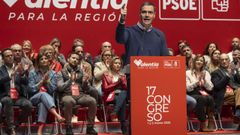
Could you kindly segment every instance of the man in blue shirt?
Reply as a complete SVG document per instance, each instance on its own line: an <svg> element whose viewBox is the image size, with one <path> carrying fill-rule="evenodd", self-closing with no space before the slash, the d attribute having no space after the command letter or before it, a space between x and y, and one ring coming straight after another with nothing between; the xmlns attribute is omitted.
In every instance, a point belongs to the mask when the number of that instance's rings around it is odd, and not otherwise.
<svg viewBox="0 0 240 135"><path fill-rule="evenodd" d="M154 4L149 2L145 2L141 5L140 12L140 18L139 22L135 25L130 27L125 27L125 21L127 13L127 9L125 4L121 10L121 17L118 25L116 31L116 41L121 44L125 44L125 50L126 56L125 65L130 63L130 56L168 56L169 54L164 34L163 32L157 29L152 26L152 23L155 18L156 13L156 9Z"/></svg>
<svg viewBox="0 0 240 135"><path fill-rule="evenodd" d="M125 72L127 76L128 89L128 98L130 99L130 72L129 66L130 60L130 56L168 56L169 54L164 34L163 32L157 29L152 26L152 23L155 18L156 14L156 8L154 4L149 2L145 2L141 5L140 10L140 19L136 25L128 27L125 27L125 21L127 13L127 8L125 4L121 9L121 15L119 23L116 30L116 41L121 44L124 44L125 46L124 72ZM123 128L125 123L121 123ZM129 131L129 134L131 134L131 131ZM130 127L129 130L131 129ZM123 129L126 130L128 129Z"/></svg>

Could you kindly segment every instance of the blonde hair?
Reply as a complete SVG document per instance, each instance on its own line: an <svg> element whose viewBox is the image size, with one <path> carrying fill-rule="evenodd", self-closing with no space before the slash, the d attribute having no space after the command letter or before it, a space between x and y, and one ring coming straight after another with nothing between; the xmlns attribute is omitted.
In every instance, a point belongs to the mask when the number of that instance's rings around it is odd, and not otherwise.
<svg viewBox="0 0 240 135"><path fill-rule="evenodd" d="M32 48L32 44L30 40L24 40L22 44L23 46L25 43L29 44Z"/></svg>
<svg viewBox="0 0 240 135"><path fill-rule="evenodd" d="M123 65L123 63L122 59L118 56L114 56L111 61L110 66L111 71L113 69L113 65L116 60L120 60L121 64L121 69Z"/></svg>

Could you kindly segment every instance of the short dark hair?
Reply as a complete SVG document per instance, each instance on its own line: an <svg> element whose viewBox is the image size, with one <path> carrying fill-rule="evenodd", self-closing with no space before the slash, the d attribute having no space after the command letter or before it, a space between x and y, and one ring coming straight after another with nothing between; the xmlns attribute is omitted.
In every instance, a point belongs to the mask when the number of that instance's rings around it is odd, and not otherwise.
<svg viewBox="0 0 240 135"><path fill-rule="evenodd" d="M188 48L192 50L189 44L184 45L181 49L182 51L184 48Z"/></svg>
<svg viewBox="0 0 240 135"><path fill-rule="evenodd" d="M4 54L6 51L12 51L12 49L10 48L7 48L3 49L1 53L3 58L5 57Z"/></svg>
<svg viewBox="0 0 240 135"><path fill-rule="evenodd" d="M72 45L72 49L73 51L74 47L78 46L75 44L78 42L82 43L82 45L79 45L83 47L85 43L84 44L84 40L79 38L75 38Z"/></svg>
<svg viewBox="0 0 240 135"><path fill-rule="evenodd" d="M156 8L155 4L154 4L151 2L144 2L140 7L140 12L141 12L143 7L146 6L153 6L154 8L154 12L156 12Z"/></svg>
<svg viewBox="0 0 240 135"><path fill-rule="evenodd" d="M67 58L69 58L74 54L78 55L80 59L80 57L79 54L75 52L73 52L73 51L69 53Z"/></svg>

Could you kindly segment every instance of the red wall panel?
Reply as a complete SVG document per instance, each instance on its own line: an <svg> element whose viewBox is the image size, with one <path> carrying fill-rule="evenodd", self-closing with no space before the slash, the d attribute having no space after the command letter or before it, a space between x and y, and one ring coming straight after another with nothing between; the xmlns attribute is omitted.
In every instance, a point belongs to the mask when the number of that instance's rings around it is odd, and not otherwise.
<svg viewBox="0 0 240 135"><path fill-rule="evenodd" d="M55 0L55 4L52 0L4 0L0 2L0 34L0 49L7 47L14 43L22 43L22 41L27 39L31 40L35 49L37 49L42 45L50 42L52 38L57 37L61 40L63 45L62 52L65 54L70 51L70 47L74 38L79 37L83 39L86 45L85 50L95 55L99 52L99 49L103 41L109 41L113 43L113 47L120 56L124 51L124 47L117 44L115 40L115 31L119 14L119 9L123 3L128 3L127 25L135 25L139 18L139 8L143 1L144 0L69 0ZM152 2L156 4L157 9L156 18L153 25L163 31L166 35L168 47L177 49L177 41L181 39L186 39L192 47L195 53L202 53L207 43L213 41L218 43L223 52L228 52L231 45L231 39L236 36L240 37L240 0L152 0ZM80 20L76 20L76 15L81 15ZM114 12L115 18L113 16L109 16ZM31 3L36 6L31 8Z"/></svg>

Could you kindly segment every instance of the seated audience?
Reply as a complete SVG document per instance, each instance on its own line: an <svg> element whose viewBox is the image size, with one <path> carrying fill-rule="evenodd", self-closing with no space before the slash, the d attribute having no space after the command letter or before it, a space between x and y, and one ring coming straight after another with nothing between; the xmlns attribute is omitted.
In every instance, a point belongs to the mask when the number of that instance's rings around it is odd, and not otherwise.
<svg viewBox="0 0 240 135"><path fill-rule="evenodd" d="M54 48L55 52L55 57L56 61L58 61L62 66L62 68L65 64L66 63L65 56L61 53L60 52L62 45L61 41L57 38L53 38L51 42L50 41L50 45Z"/></svg>
<svg viewBox="0 0 240 135"><path fill-rule="evenodd" d="M58 80L57 78L58 90L61 95L62 95L61 100L63 104L64 116L66 120L66 134L69 135L73 135L72 126L71 127L72 110L75 105L80 105L84 107L88 107L87 118L87 129L86 133L89 134L93 135L97 135L97 133L94 129L94 120L96 113L97 109L96 100L92 97L84 93L87 93L90 88L89 89L88 80L88 76L85 76L80 68L80 66L78 66L80 62L80 58L79 54L75 53L70 53L67 60L67 64L64 67L61 72L58 73Z"/></svg>
<svg viewBox="0 0 240 135"><path fill-rule="evenodd" d="M211 58L210 57L210 56L214 50L218 49L218 47L216 43L213 42L209 43L206 47L204 53L204 57L207 65L209 63Z"/></svg>
<svg viewBox="0 0 240 135"><path fill-rule="evenodd" d="M48 59L50 63L50 69L51 69L57 73L62 69L62 64L61 66L60 62L57 61L55 57L55 52L54 48L50 45L45 45L41 47L40 50L39 54L47 56Z"/></svg>
<svg viewBox="0 0 240 135"><path fill-rule="evenodd" d="M216 113L221 113L221 109L224 102L227 104L234 105L235 107L235 114L234 121L236 124L240 124L240 87L240 77L239 68L235 68L231 69L230 66L230 60L227 54L223 53L220 57L220 64L221 62L220 68L211 73L212 79L212 81L214 85L214 90L213 95L214 93L215 107Z"/></svg>
<svg viewBox="0 0 240 135"><path fill-rule="evenodd" d="M191 46L186 45L181 48L182 50L181 49L182 55L183 56L185 56L186 60L186 68L187 70L192 68L193 67L192 62L195 57L195 55L193 53L191 48L189 47Z"/></svg>
<svg viewBox="0 0 240 135"><path fill-rule="evenodd" d="M95 57L94 58L94 64L98 62L101 62L102 60L101 53L105 50L112 50L112 46L110 42L106 41L102 43L101 50L100 54Z"/></svg>
<svg viewBox="0 0 240 135"><path fill-rule="evenodd" d="M96 63L95 62L94 69L94 73L93 71L94 79L93 85L98 91L100 96L101 94L102 96L102 86L101 88L102 82L102 77L105 72L109 70L110 63L112 58L112 52L110 50L106 50L102 52L101 57L101 61Z"/></svg>
<svg viewBox="0 0 240 135"><path fill-rule="evenodd" d="M239 69L240 67L240 48L237 48L232 51L232 56L233 60L230 64L230 68L233 69Z"/></svg>
<svg viewBox="0 0 240 135"><path fill-rule="evenodd" d="M211 132L215 130L213 130L214 124L214 101L212 97L207 93L212 90L213 86L212 82L211 81L211 77L208 71L204 70L205 62L204 57L199 55L197 55L193 60L193 67L191 70L187 70L186 73L186 78L187 94L191 96L196 99L197 103L196 107L195 108L195 112L200 122L200 131L207 132ZM205 119L207 119L206 114L208 115L208 120Z"/></svg>
<svg viewBox="0 0 240 135"><path fill-rule="evenodd" d="M210 73L211 73L217 69L219 68L220 64L220 59L221 51L217 49L213 51L210 56L210 61L207 65L206 68L209 72Z"/></svg>
<svg viewBox="0 0 240 135"><path fill-rule="evenodd" d="M81 39L78 38L74 39L72 47L72 52L76 52L74 51L76 47L81 47L82 49L83 50L84 50L85 42ZM90 65L91 63L92 68L94 64L93 61L93 59L91 53L87 52L84 52L83 56L85 57L83 57L85 61L87 61Z"/></svg>
<svg viewBox="0 0 240 135"><path fill-rule="evenodd" d="M186 40L179 40L178 43L178 54L175 56L183 56L182 47L189 44L187 42Z"/></svg>
<svg viewBox="0 0 240 135"><path fill-rule="evenodd" d="M18 44L13 44L11 47L13 53L14 61L14 62L16 65L21 64L21 65L24 69L25 67L29 69L30 70L34 68L33 65L32 61L26 56L24 54L22 48L22 46ZM26 71L28 71L27 69Z"/></svg>
<svg viewBox="0 0 240 135"><path fill-rule="evenodd" d="M16 65L14 64L14 60L13 53L11 49L6 49L2 51L3 60L4 64L0 67L0 102L2 103L3 107L3 111L6 118L7 130L7 134L12 135L16 135L14 121L14 116L13 107L14 105L19 106L22 110L16 122L17 126L22 122L24 121L24 119L31 115L32 104L31 103L26 97L27 97L27 88L23 86L25 85L26 87L27 83L27 76L24 71L21 67L21 65Z"/></svg>
<svg viewBox="0 0 240 135"><path fill-rule="evenodd" d="M38 129L38 135L43 135L42 131L44 126L44 123L46 123L47 116L48 112L52 113L56 118L58 122L63 122L64 118L59 115L56 111L56 107L55 102L53 96L53 94L57 88L57 78L56 74L53 70L49 68L50 64L49 60L48 60L47 56L40 54L39 54L36 60L36 65L35 70L30 71L29 76L29 87L31 88L31 92L32 96L31 95L30 99L34 106L37 106L38 110L38 121L40 125Z"/></svg>
<svg viewBox="0 0 240 135"><path fill-rule="evenodd" d="M231 46L232 44L232 49L228 54L230 61L231 63L233 61L232 54L233 50L237 49L235 48L240 48L240 39L238 37L234 37L232 40Z"/></svg>
<svg viewBox="0 0 240 135"><path fill-rule="evenodd" d="M27 40L24 40L22 44L22 46L23 56L29 59L33 62L34 62L37 57L38 54L33 51L35 50L33 50L31 41Z"/></svg>
<svg viewBox="0 0 240 135"><path fill-rule="evenodd" d="M115 96L116 96L116 101L114 109L112 113L111 114L112 118L115 118L118 114L118 118L120 121L121 125L122 133L125 134L127 133L126 126L125 118L126 108L127 87L127 83L126 76L122 73L120 72L123 65L122 61L119 57L115 56L112 60L110 64L110 70L104 73L102 79L102 86L103 96L103 100L105 103L113 101Z"/></svg>

